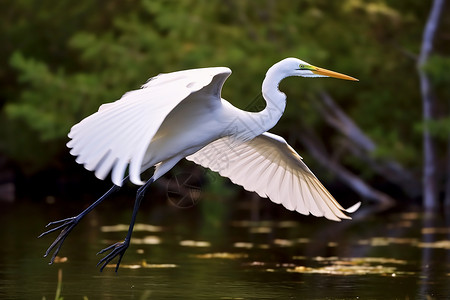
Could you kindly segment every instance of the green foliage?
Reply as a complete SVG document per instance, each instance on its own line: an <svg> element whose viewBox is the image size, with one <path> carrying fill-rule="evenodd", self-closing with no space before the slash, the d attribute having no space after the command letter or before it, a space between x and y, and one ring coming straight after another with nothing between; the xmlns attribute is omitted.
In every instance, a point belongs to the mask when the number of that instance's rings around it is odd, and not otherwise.
<svg viewBox="0 0 450 300"><path fill-rule="evenodd" d="M421 105L415 61L410 58L410 53L417 53L420 48L420 38L429 9L429 3L386 0L305 1L193 1L136 0L99 2L83 0L77 2L20 0L13 3L0 20L7 42L1 51L9 66L0 72L0 78L3 89L0 95L4 102L1 124L21 130L21 134L29 136L29 145L20 142L6 129L0 130L0 134L6 142L0 149L13 157L16 148L31 149L36 142L62 149L70 127L84 117L94 112L102 103L114 101L128 90L138 88L146 79L159 73L189 68L224 65L232 68L233 73L224 87L223 96L238 107L254 109L261 105L253 101L260 93L260 86L267 68L280 59L290 56L299 57L309 62L359 78L359 84L328 79L323 80L287 79L280 87L288 96L288 106L284 117L273 131L291 132L304 124L312 127L327 141L332 141L332 135L315 111L316 91L327 88L343 108L379 146L379 156L391 156L407 164L415 164L420 153L421 133L414 129L421 121ZM433 57L427 67L441 96L448 100L448 57L441 55ZM49 160L44 153L34 156L36 162ZM49 157L56 152L48 151Z"/></svg>
<svg viewBox="0 0 450 300"><path fill-rule="evenodd" d="M60 113L64 113L61 108L72 104L64 100L63 96L70 86L62 71L54 73L50 71L45 63L37 61L33 59L25 59L20 53L16 52L11 56L11 65L20 71L19 81L25 83L29 84L29 88L24 90L21 94L21 103L12 103L6 106L6 112L9 117L25 119L29 126L41 134L43 140L58 138L66 133L68 128L65 123L65 119L61 118ZM41 91L36 94L36 90ZM72 107L69 112L73 112Z"/></svg>
<svg viewBox="0 0 450 300"><path fill-rule="evenodd" d="M438 95L442 96L443 99L450 99L450 89L448 88L450 85L450 57L440 55L436 54L431 56L426 65L425 69L430 76Z"/></svg>
<svg viewBox="0 0 450 300"><path fill-rule="evenodd" d="M437 138L443 142L447 141L450 135L450 116L449 118L448 116L443 118L429 121L424 123L420 123L415 129L421 132L423 131L425 127L429 130L430 134Z"/></svg>

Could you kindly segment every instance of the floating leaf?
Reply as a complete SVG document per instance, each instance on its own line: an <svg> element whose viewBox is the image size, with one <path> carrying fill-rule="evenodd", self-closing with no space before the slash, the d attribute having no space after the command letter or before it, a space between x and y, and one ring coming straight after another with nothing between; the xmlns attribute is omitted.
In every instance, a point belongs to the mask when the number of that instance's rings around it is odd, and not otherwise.
<svg viewBox="0 0 450 300"><path fill-rule="evenodd" d="M380 246L388 246L391 244L407 244L412 245L414 246L418 244L419 240L415 238L406 238L386 237L374 237L368 240L367 239L358 241L358 244L361 245Z"/></svg>
<svg viewBox="0 0 450 300"><path fill-rule="evenodd" d="M188 240L184 240L180 242L181 247L182 246L191 247L210 247L211 245L211 243L207 241L200 241Z"/></svg>
<svg viewBox="0 0 450 300"><path fill-rule="evenodd" d="M244 253L234 253L221 252L217 253L208 253L204 254L196 255L197 258L208 259L216 258L225 259L234 259L247 258L248 256L248 254Z"/></svg>
<svg viewBox="0 0 450 300"><path fill-rule="evenodd" d="M375 263L388 264L406 264L408 261L391 258L379 257L356 257L340 258L336 256L325 257L317 256L317 257L310 258L314 261L323 262L328 262L338 264L371 264ZM294 259L308 259L303 256L298 256L300 257L295 256Z"/></svg>
<svg viewBox="0 0 450 300"><path fill-rule="evenodd" d="M133 231L141 231L156 232L160 232L164 229L160 226L158 226L147 224L137 223L139 224L135 224ZM129 227L129 225L125 224L116 224L118 225L102 226L100 231L105 232L124 232L128 231Z"/></svg>
<svg viewBox="0 0 450 300"><path fill-rule="evenodd" d="M328 257L324 257L319 256L312 258L313 260L321 262L319 261L337 261L338 259L338 257L334 256Z"/></svg>
<svg viewBox="0 0 450 300"><path fill-rule="evenodd" d="M398 274L406 274L406 272L398 272L395 267L389 266L385 266L385 264L407 264L406 260L400 260L392 258L376 257L358 257L340 258L335 256L325 257L318 256L310 259L323 264L328 264L325 266L316 268L304 266L302 265L287 269L288 272L301 273L334 274L332 275L358 275L375 274L388 275L394 277ZM299 255L298 257L294 257L294 259L305 260L308 258ZM285 264L280 266L286 266Z"/></svg>
<svg viewBox="0 0 450 300"><path fill-rule="evenodd" d="M158 269L165 268L175 268L179 266L175 264L148 264L145 259L141 262L141 264L121 264L120 267L123 268L131 269L150 268L154 268ZM114 264L109 264L105 267L110 268L114 268L117 266Z"/></svg>
<svg viewBox="0 0 450 300"><path fill-rule="evenodd" d="M308 238L299 238L295 240L297 241L295 242L300 243L309 243L312 241Z"/></svg>
<svg viewBox="0 0 450 300"><path fill-rule="evenodd" d="M237 242L233 244L234 247L239 248L245 248L249 249L254 247L253 243L243 242Z"/></svg>
<svg viewBox="0 0 450 300"><path fill-rule="evenodd" d="M298 260L305 260L308 258L305 256L294 256L293 259Z"/></svg>
<svg viewBox="0 0 450 300"><path fill-rule="evenodd" d="M275 266L280 267L287 268L292 267L296 267L296 265L292 263L280 263L282 264L278 264Z"/></svg>
<svg viewBox="0 0 450 300"><path fill-rule="evenodd" d="M450 240L443 240L439 241L426 243L420 243L419 242L418 247L423 248L437 248L446 249L450 249Z"/></svg>
<svg viewBox="0 0 450 300"><path fill-rule="evenodd" d="M285 221L281 221L276 224L278 226L276 227L283 228L293 228L298 226L299 224L298 222L294 221L287 220Z"/></svg>
<svg viewBox="0 0 450 300"><path fill-rule="evenodd" d="M421 232L423 233L421 234L446 234L450 233L450 228L446 227L441 228L425 227L426 228L422 228Z"/></svg>
<svg viewBox="0 0 450 300"><path fill-rule="evenodd" d="M292 269L287 269L288 272L301 273L325 274L340 275L363 275L374 274L387 275L392 276L396 270L395 268L391 267L387 267L379 265L377 266L364 266L366 265L360 266L359 265L353 266L332 265L318 268L314 268L302 266L298 266Z"/></svg>
<svg viewBox="0 0 450 300"><path fill-rule="evenodd" d="M267 265L265 264L267 263L258 261L254 261L252 262L248 265L253 266L262 266Z"/></svg>
<svg viewBox="0 0 450 300"><path fill-rule="evenodd" d="M267 221L254 221L244 220L240 220L238 221L233 221L232 220L231 225L235 227L241 227L245 228L252 227L266 227L275 228L273 227L282 228L292 228L297 227L299 223L295 221L289 220L281 221L277 222L271 221L265 220Z"/></svg>
<svg viewBox="0 0 450 300"><path fill-rule="evenodd" d="M262 227L254 227L250 228L249 232L252 233L264 233L262 234L270 233L272 232L272 228L270 227L264 227L260 226Z"/></svg>
<svg viewBox="0 0 450 300"><path fill-rule="evenodd" d="M146 236L143 238L133 238L131 239L131 243L136 244L152 245L161 244L161 240L159 237L155 236Z"/></svg>
<svg viewBox="0 0 450 300"><path fill-rule="evenodd" d="M179 266L175 264L146 264L142 266L145 268L158 268L156 269L165 268L176 268Z"/></svg>
<svg viewBox="0 0 450 300"><path fill-rule="evenodd" d="M273 243L276 245L283 247L289 247L293 245L294 243L293 241L284 239L275 239Z"/></svg>
<svg viewBox="0 0 450 300"><path fill-rule="evenodd" d="M372 263L389 264L407 264L407 261L393 258L377 257L362 257L358 258L349 258L348 260L356 264Z"/></svg>

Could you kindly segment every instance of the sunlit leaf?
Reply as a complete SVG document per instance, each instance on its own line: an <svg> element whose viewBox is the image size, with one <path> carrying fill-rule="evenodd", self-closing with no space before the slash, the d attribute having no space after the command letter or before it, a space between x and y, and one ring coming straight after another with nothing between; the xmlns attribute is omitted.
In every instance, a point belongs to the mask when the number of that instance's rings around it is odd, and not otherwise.
<svg viewBox="0 0 450 300"><path fill-rule="evenodd" d="M297 221L287 220L277 222L273 221L266 220L262 221L239 220L238 220L236 221L232 221L231 224L234 227L253 227L280 228L292 228L297 227L299 223Z"/></svg>
<svg viewBox="0 0 450 300"><path fill-rule="evenodd" d="M152 245L161 244L161 240L159 237L155 236L146 236L143 238L132 238L131 241L132 244L139 244Z"/></svg>
<svg viewBox="0 0 450 300"><path fill-rule="evenodd" d="M176 268L179 266L175 264L144 264L143 267L146 268L152 268L156 269L167 268Z"/></svg>
<svg viewBox="0 0 450 300"><path fill-rule="evenodd" d="M179 241L181 246L190 247L210 247L211 245L211 243L207 241L200 241L188 240Z"/></svg>
<svg viewBox="0 0 450 300"><path fill-rule="evenodd" d="M346 259L354 264L362 264L369 263L374 264L372 263L389 264L407 264L407 261L393 258L377 257L356 257Z"/></svg>
<svg viewBox="0 0 450 300"><path fill-rule="evenodd" d="M283 266L287 266L287 272L304 273L329 274L336 275L356 275L377 274L395 277L398 274L406 274L406 272L400 272L394 267L385 265L403 265L408 263L404 260L401 260L392 258L376 257L357 257L341 258L334 256L326 257L319 256L311 258L311 260L326 265L321 267L311 267L302 265L291 267L291 265L280 265ZM294 259L302 260L308 260L308 258L302 256L294 257Z"/></svg>
<svg viewBox="0 0 450 300"><path fill-rule="evenodd" d="M363 245L368 245L376 247L377 246L388 246L391 244L408 244L413 246L418 244L419 240L415 238L406 238L386 237L373 237L373 238L366 240L368 239L360 240L359 239L358 244Z"/></svg>
<svg viewBox="0 0 450 300"><path fill-rule="evenodd" d="M298 266L292 269L287 269L288 272L303 273L325 274L340 275L363 275L374 274L387 275L392 276L395 272L397 268L389 267L385 267L380 265L378 266L365 266L367 265L359 266L352 266L332 265L318 268L314 268L302 266Z"/></svg>
<svg viewBox="0 0 450 300"><path fill-rule="evenodd" d="M138 269L142 268L142 265L134 264L122 264L121 263L120 268L127 269ZM110 264L106 265L106 268L114 268L117 266L114 264Z"/></svg>
<svg viewBox="0 0 450 300"><path fill-rule="evenodd" d="M249 249L254 247L254 244L253 243L243 242L237 242L233 244L234 247L239 248L245 248Z"/></svg>
<svg viewBox="0 0 450 300"><path fill-rule="evenodd" d="M270 233L272 232L272 228L270 227L251 227L249 231L251 233L264 233L262 234Z"/></svg>
<svg viewBox="0 0 450 300"><path fill-rule="evenodd" d="M450 249L450 240L442 240L440 241L423 243L419 243L418 246L418 247L423 248L437 248L446 249Z"/></svg>
<svg viewBox="0 0 450 300"><path fill-rule="evenodd" d="M305 256L294 256L293 259L298 260L304 260L308 258Z"/></svg>
<svg viewBox="0 0 450 300"><path fill-rule="evenodd" d="M144 260L139 264L122 264L121 263L120 268L132 269L149 268L157 269L170 268L176 268L179 266L175 264L149 264ZM105 267L110 268L114 268L117 266L114 264L109 264Z"/></svg>
<svg viewBox="0 0 450 300"><path fill-rule="evenodd" d="M318 256L313 258L312 259L312 260L321 262L322 261L337 261L338 259L338 257L334 256L328 257L324 257Z"/></svg>
<svg viewBox="0 0 450 300"><path fill-rule="evenodd" d="M422 234L446 234L450 233L450 229L449 227L437 228L429 227L425 227L421 229Z"/></svg>
<svg viewBox="0 0 450 300"><path fill-rule="evenodd" d="M205 259L219 258L222 259L234 259L247 258L248 256L248 254L244 253L234 253L220 252L218 253L209 253L196 255L195 257Z"/></svg>
<svg viewBox="0 0 450 300"><path fill-rule="evenodd" d="M296 265L297 264L291 263L283 263L279 264L276 264L276 267L286 268L290 268L294 267L295 269Z"/></svg>
<svg viewBox="0 0 450 300"><path fill-rule="evenodd" d="M290 240L282 239L275 239L273 243L276 245L283 247L289 247L293 246L294 242Z"/></svg>
<svg viewBox="0 0 450 300"><path fill-rule="evenodd" d="M296 242L299 243L303 243L307 244L305 243L310 243L311 240L308 238L300 238L296 239Z"/></svg>
<svg viewBox="0 0 450 300"><path fill-rule="evenodd" d="M148 224L136 223L134 227L133 231L141 231L156 232L160 232L164 229L160 226L157 226ZM126 224L116 224L118 225L103 226L101 227L101 231L106 232L124 232L128 231L130 225Z"/></svg>

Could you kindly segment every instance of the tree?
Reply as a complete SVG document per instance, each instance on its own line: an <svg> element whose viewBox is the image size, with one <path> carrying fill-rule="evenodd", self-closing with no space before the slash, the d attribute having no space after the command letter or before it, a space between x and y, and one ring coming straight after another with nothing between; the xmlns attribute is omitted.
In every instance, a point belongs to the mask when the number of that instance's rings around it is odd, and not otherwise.
<svg viewBox="0 0 450 300"><path fill-rule="evenodd" d="M420 81L420 86L422 95L423 117L425 125L431 120L435 119L436 101L428 74L424 68L433 49L433 42L445 2L445 0L434 0L424 31L423 36L421 49L417 64ZM436 144L431 134L429 129L425 126L423 133L424 162L423 173L423 188L424 206L427 208L437 208L439 201L438 160L436 156Z"/></svg>

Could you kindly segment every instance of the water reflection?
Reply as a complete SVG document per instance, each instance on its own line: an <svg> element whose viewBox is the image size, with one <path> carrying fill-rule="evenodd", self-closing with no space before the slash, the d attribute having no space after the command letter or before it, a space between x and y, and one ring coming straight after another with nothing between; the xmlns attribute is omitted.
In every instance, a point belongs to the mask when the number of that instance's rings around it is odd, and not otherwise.
<svg viewBox="0 0 450 300"><path fill-rule="evenodd" d="M62 269L63 275L61 295L67 299L196 299L423 299L444 299L450 297L450 233L448 220L443 214L414 212L377 215L362 220L337 223L315 218L304 217L279 210L277 205L267 204L260 214L243 209L230 208L230 204L219 201L202 201L198 207L180 210L164 203L146 204L140 211L131 246L125 256L118 274L110 267L100 274L95 266L100 257L94 254L106 245L121 239L131 213L131 207L119 210L116 205L127 204L128 199L111 201L110 206L100 207L85 219L71 234L61 250L59 263L48 266L42 256L52 238L36 239L45 224L52 220L70 216L82 209L77 204L66 206L60 203L44 206L24 201L0 207L0 221L3 245L0 249L0 299L51 299L55 297L58 269ZM218 212L213 219L207 211Z"/></svg>

